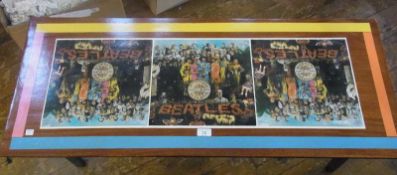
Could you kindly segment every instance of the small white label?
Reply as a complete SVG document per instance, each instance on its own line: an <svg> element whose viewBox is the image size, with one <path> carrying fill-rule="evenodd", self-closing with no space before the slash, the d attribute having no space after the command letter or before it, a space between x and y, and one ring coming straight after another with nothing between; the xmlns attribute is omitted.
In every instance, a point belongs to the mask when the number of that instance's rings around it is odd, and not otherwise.
<svg viewBox="0 0 397 175"><path fill-rule="evenodd" d="M212 136L212 129L208 128L198 128L197 131L197 136Z"/></svg>
<svg viewBox="0 0 397 175"><path fill-rule="evenodd" d="M32 136L34 133L34 129L26 129L25 131L25 135L28 136Z"/></svg>

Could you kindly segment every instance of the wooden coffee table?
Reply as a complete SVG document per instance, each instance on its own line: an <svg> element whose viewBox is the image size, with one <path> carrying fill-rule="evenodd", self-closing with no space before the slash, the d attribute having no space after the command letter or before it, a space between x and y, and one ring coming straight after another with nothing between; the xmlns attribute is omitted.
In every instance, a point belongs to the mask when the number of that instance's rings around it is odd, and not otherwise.
<svg viewBox="0 0 397 175"><path fill-rule="evenodd" d="M74 19L32 18L19 77L11 107L4 137L1 143L1 155L12 157L68 157L78 164L78 160L71 157L98 156L228 156L305 157L359 158L396 158L397 141L395 123L397 115L396 103L386 65L385 58L376 23L372 20L340 20L296 21L239 19L213 21L182 19Z"/></svg>

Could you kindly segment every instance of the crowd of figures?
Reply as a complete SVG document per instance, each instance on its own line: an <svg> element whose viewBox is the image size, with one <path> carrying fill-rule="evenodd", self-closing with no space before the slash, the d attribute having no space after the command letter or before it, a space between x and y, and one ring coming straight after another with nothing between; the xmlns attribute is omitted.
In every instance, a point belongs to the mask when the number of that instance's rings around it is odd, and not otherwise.
<svg viewBox="0 0 397 175"><path fill-rule="evenodd" d="M138 119L143 120L144 116L144 103L148 103L148 99L134 94L128 95L123 95L121 92L120 86L115 74L111 79L99 82L89 77L87 72L83 72L76 82L72 83L68 83L68 80L64 77L59 80L61 82L59 86L54 88L54 90L48 93L55 93L58 101L52 101L53 104L48 104L48 106L53 106L54 109L53 114L58 122L71 122L72 117L76 117L79 121L87 122L93 119L97 114L99 122L108 121L112 121L134 119Z"/></svg>
<svg viewBox="0 0 397 175"><path fill-rule="evenodd" d="M155 68L158 67L158 71L154 70L154 77L157 77L158 87L163 90L163 95L172 84L172 88L176 85L181 84L182 91L184 96L187 96L187 88L190 82L197 80L203 80L210 84L212 88L212 96L214 97L218 94L219 90L223 92L223 95L228 94L229 99L225 98L215 100L224 102L229 101L235 102L239 96L246 97L250 94L252 97L252 82L250 66L249 51L248 53L248 57L242 53L248 51L248 46L245 48L241 48L232 42L228 44L223 43L220 47L209 42L200 47L198 44L181 44L178 46L174 44L170 44L166 46L162 46L156 45L154 49L154 60ZM181 96L181 94L175 94L174 97ZM173 89L168 89L169 93ZM241 64L243 60L244 65Z"/></svg>
<svg viewBox="0 0 397 175"><path fill-rule="evenodd" d="M72 126L78 123L88 123L86 125L93 123L101 123L107 121L111 122L135 120L139 121L144 120L148 109L149 97L142 92L144 90L148 91L149 87L149 83L144 83L144 65L150 65L151 50L147 51L147 47L151 48L149 43L138 42L136 50L144 52L141 56L132 58L122 58L116 57L112 59L102 58L96 58L86 59L77 57L72 60L68 54L63 54L62 49L58 49L55 56L52 74L49 88L44 116L45 121L50 121L53 116L58 124L63 123L64 126ZM95 41L96 44L110 49L131 48L120 44L131 43L128 41L102 41L104 42ZM58 42L60 48L70 48L79 41L66 41ZM94 71L96 66L106 67L96 70L99 72L95 78ZM58 125L49 123L46 125Z"/></svg>
<svg viewBox="0 0 397 175"><path fill-rule="evenodd" d="M312 119L318 121L325 121L342 120L352 118L357 119L360 114L360 110L357 101L348 97L344 95L331 95L323 102L314 102L307 100L281 101L279 100L273 103L269 109L270 114L272 118L276 121L282 120L287 121L292 117L296 120L304 122Z"/></svg>
<svg viewBox="0 0 397 175"><path fill-rule="evenodd" d="M258 113L258 117L269 117L271 120L264 120L266 125L278 125L275 123L291 123L282 125L301 126L306 124L308 125L317 126L319 121L330 122L336 125L343 125L350 126L357 125L362 120L362 116L353 77L345 40L255 40L251 42L252 47L255 86L257 90L256 95Z"/></svg>
<svg viewBox="0 0 397 175"><path fill-rule="evenodd" d="M327 121L351 119L355 119L361 115L359 106L357 96L348 93L348 87L355 87L351 84L347 85L345 80L341 80L338 85L333 85L333 89L331 93L324 82L322 76L318 71L319 67L316 67L317 75L314 79L307 81L303 81L296 76L293 68L298 63L292 63L287 66L283 65L273 59L267 63L263 62L257 64L255 71L255 83L262 92L266 99L265 108L265 112L269 114L276 121L282 120L287 121L292 118L296 120L304 122L308 120L323 121Z"/></svg>
<svg viewBox="0 0 397 175"><path fill-rule="evenodd" d="M172 125L189 125L193 123L212 124L221 124L226 122L210 122L208 118L204 123L205 116L198 115L192 116L183 116L176 118L154 114L157 108L163 104L172 103L201 103L212 104L229 103L240 104L242 108L250 108L254 112L254 102L250 53L248 40L243 44L238 42L228 41L224 42L207 40L199 42L195 41L184 41L161 41L161 43L155 42L153 64L152 69L153 71L151 116L156 120L153 124L171 125L169 121L176 121ZM204 82L208 83L210 94L208 98L201 100L196 100L189 95L188 88L190 84L196 80L200 80ZM246 114L255 121L255 113ZM238 123L238 118L235 123L235 120L228 125Z"/></svg>
<svg viewBox="0 0 397 175"><path fill-rule="evenodd" d="M79 43L79 41L59 41L60 46L55 55L43 119L54 117L56 122L55 126L71 123L70 125L103 125L114 122L135 121L140 125L150 116L148 125L262 125L257 117L266 116L268 120L260 120L271 124L282 121L301 123L311 121L348 121L362 119L360 108L344 40L322 42L311 40L299 41L235 40L172 40L140 41L98 41ZM67 53L67 49L75 51L75 55ZM101 67L96 75L94 69L100 65ZM91 49L100 49L91 53ZM149 115L149 101L151 102ZM198 106L192 111L194 105ZM169 113L166 109L171 109Z"/></svg>
<svg viewBox="0 0 397 175"><path fill-rule="evenodd" d="M142 106L142 102L135 96L131 97L127 96L122 96L115 100L108 100L103 101L91 100L86 100L79 102L69 102L64 103L60 110L55 110L55 116L56 120L60 123L65 122L70 122L72 117L76 117L79 121L86 122L92 120L95 116L99 116L98 121L100 122L109 121L113 121L140 120L144 120L145 110L144 106Z"/></svg>

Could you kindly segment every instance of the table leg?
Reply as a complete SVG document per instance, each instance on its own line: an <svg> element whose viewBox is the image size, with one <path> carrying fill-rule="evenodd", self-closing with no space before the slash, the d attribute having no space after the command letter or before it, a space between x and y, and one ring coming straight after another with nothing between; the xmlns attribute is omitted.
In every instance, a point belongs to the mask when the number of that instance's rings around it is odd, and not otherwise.
<svg viewBox="0 0 397 175"><path fill-rule="evenodd" d="M85 167L86 165L86 161L84 160L80 157L66 157L67 160L77 167Z"/></svg>
<svg viewBox="0 0 397 175"><path fill-rule="evenodd" d="M325 168L325 170L324 168L325 172L333 172L343 165L348 159L346 158L332 158L328 163Z"/></svg>
<svg viewBox="0 0 397 175"><path fill-rule="evenodd" d="M6 161L7 165L12 163L12 158L10 157L6 157Z"/></svg>

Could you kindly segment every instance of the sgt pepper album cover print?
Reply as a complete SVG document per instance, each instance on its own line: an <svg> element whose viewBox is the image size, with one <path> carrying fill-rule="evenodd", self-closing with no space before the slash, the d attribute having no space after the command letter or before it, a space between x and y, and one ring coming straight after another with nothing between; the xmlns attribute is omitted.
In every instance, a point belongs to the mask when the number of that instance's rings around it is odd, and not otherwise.
<svg viewBox="0 0 397 175"><path fill-rule="evenodd" d="M229 39L162 39L154 41L151 94L151 111L149 123L152 126L198 126L202 125L213 126L255 126L256 124L251 63L250 46L249 40Z"/></svg>
<svg viewBox="0 0 397 175"><path fill-rule="evenodd" d="M41 124L42 128L104 127L131 126L147 126L149 117L150 75L152 40L106 39L58 39L56 43L49 84Z"/></svg>
<svg viewBox="0 0 397 175"><path fill-rule="evenodd" d="M283 127L324 128L365 128L357 91L346 39L342 38L320 39L290 39L256 39L251 41L254 71L254 79L257 113L257 118L258 126L269 127Z"/></svg>

